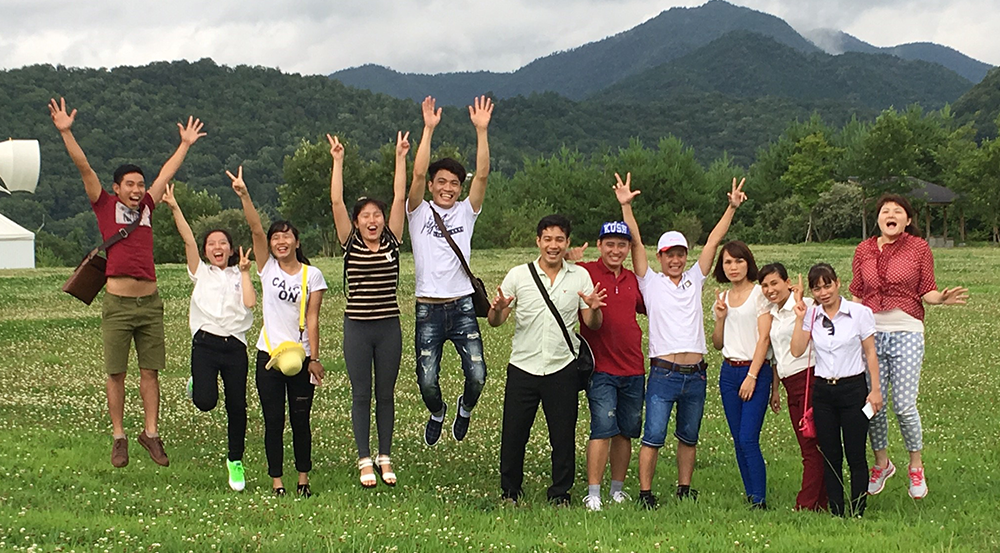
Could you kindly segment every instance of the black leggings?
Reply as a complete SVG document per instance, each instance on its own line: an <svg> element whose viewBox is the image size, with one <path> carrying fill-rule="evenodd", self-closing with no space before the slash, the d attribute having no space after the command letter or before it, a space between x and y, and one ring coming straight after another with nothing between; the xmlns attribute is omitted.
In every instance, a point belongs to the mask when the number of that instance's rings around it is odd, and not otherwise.
<svg viewBox="0 0 1000 553"><path fill-rule="evenodd" d="M869 420L862 411L869 393L864 374L838 380L836 384L829 384L823 379L815 379L813 391L813 411L819 449L825 460L824 478L829 499L830 513L837 515L860 516L865 512L868 482L868 470L866 454ZM845 510L844 488L842 469L844 456L847 460L850 477L850 510Z"/></svg>
<svg viewBox="0 0 1000 553"><path fill-rule="evenodd" d="M399 317L369 321L356 321L345 316L343 329L343 352L352 390L351 420L359 458L371 456L370 447L371 405L373 380L372 375L374 365L374 383L376 403L376 422L378 434L378 454L390 455L394 422L394 390L400 367L402 343Z"/></svg>
<svg viewBox="0 0 1000 553"><path fill-rule="evenodd" d="M193 383L193 402L198 409L206 412L215 408L219 399L218 378L221 374L225 395L225 407L227 415L228 453L228 460L233 461L242 460L245 448L245 438L247 426L247 407L246 394L248 367L246 344L232 336L222 337L199 330L192 338L191 365L191 372Z"/></svg>
<svg viewBox="0 0 1000 553"><path fill-rule="evenodd" d="M285 399L287 395L289 405L288 410L292 435L296 471L303 473L308 472L312 469L310 415L315 386L310 381L308 366L310 359L306 357L301 371L294 376L287 377L278 369L265 369L266 365L270 359L269 353L258 350L256 369L256 383L264 419L265 432L264 439L269 475L273 478L281 477L283 472L283 435L285 423Z"/></svg>

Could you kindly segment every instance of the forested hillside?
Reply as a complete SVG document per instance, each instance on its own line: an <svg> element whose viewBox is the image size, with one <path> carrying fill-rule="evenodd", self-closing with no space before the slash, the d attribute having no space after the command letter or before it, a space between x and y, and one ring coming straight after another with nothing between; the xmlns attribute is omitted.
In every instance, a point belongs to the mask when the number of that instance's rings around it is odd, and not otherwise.
<svg viewBox="0 0 1000 553"><path fill-rule="evenodd" d="M996 138L998 134L998 128L996 124L997 117L1000 116L1000 68L992 70L985 79L970 90L954 104L954 112L959 121L963 123L972 123L977 130L979 138Z"/></svg>

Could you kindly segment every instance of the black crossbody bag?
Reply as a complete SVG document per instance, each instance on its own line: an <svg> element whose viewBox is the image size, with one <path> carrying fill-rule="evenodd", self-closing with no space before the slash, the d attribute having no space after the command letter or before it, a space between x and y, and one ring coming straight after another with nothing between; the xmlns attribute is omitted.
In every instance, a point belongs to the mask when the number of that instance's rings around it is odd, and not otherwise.
<svg viewBox="0 0 1000 553"><path fill-rule="evenodd" d="M445 226L443 220L437 212L429 205L435 220L436 225L459 260L474 289L472 296L475 312L477 318L483 318L487 317L490 309L491 303L484 284L482 280L474 276L464 256Z"/></svg>
<svg viewBox="0 0 1000 553"><path fill-rule="evenodd" d="M594 371L595 363L591 348L586 340L577 332L576 336L580 344L580 350L578 354L567 329L557 309L551 300L532 262L528 264L529 271L549 309L555 319L574 358L573 364L577 377L578 390L585 390L589 388L589 383Z"/></svg>

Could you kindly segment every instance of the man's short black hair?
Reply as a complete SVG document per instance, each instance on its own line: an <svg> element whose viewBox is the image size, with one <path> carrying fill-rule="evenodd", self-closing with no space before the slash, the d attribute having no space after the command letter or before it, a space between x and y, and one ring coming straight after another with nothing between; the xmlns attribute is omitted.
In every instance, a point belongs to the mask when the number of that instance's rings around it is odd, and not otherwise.
<svg viewBox="0 0 1000 553"><path fill-rule="evenodd" d="M113 182L117 184L121 183L124 176L131 173L138 173L145 179L144 171L139 166L132 164L125 164L120 166L114 171L113 178Z"/></svg>
<svg viewBox="0 0 1000 553"><path fill-rule="evenodd" d="M545 229L553 227L559 227L565 234L568 239L571 232L571 222L567 217L557 214L552 214L544 217L539 221L537 228L537 237L540 237Z"/></svg>
<svg viewBox="0 0 1000 553"><path fill-rule="evenodd" d="M454 159L450 158L443 158L434 162L429 166L427 175L432 182L439 170L446 170L456 175L460 183L464 183L467 175L467 171L461 163Z"/></svg>

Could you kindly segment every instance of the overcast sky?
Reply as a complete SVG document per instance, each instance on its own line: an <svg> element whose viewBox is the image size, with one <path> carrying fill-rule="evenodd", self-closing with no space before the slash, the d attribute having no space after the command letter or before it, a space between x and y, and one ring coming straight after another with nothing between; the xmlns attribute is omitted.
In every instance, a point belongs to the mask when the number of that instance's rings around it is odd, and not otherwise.
<svg viewBox="0 0 1000 553"><path fill-rule="evenodd" d="M323 74L366 63L385 65L401 71L430 73L472 70L512 71L538 57L600 39L635 26L673 6L699 6L705 0L685 1L653 0L423 0L369 0L364 2L320 0L173 0L169 2L94 0L48 3L35 0L0 0L0 69L42 63L81 67L110 67L166 60L212 58L218 63L260 65L306 74ZM801 31L822 27L838 28L878 47L925 40L947 45L984 62L1000 66L1000 0L733 0L738 4L779 16Z"/></svg>

